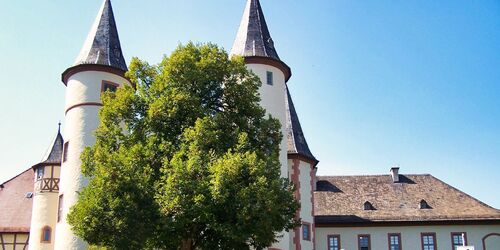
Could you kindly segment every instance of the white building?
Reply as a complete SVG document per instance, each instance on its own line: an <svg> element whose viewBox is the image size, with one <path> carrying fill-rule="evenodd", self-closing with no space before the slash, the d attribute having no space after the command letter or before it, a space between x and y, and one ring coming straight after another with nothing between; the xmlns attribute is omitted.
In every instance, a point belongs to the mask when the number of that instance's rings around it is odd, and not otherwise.
<svg viewBox="0 0 500 250"><path fill-rule="evenodd" d="M260 90L261 104L270 114L281 122L284 136L281 146L280 161L282 165L281 176L289 178L297 187L295 195L302 206L296 216L302 219L302 226L290 232L284 232L279 242L270 248L275 250L348 249L402 249L433 249L447 247L443 240L447 231L465 232L470 242L482 247L479 238L487 243L487 249L500 246L495 238L500 238L500 212L458 191L449 194L462 194L450 200L448 206L459 212L457 217L441 219L439 225L431 218L418 213L412 216L385 204L396 195L404 195L395 191L399 184L401 191L410 186L404 182L391 183L391 188L378 181L366 181L368 193L348 192L337 186L335 177L316 177L316 168L318 161L311 152L305 139L287 84L292 74L291 68L280 59L266 23L259 0L248 0L231 54L243 56L248 68L258 75L263 83ZM0 203L3 211L0 215L0 249L26 249L29 244L29 249L88 249L87 244L74 235L66 221L66 215L78 199L78 192L89 182L80 172L80 154L85 147L93 145L95 141L93 133L99 122L97 113L102 106L100 98L101 92L132 84L125 76L127 69L121 46L110 0L105 0L77 59L61 76L66 89L65 142L59 132L46 159L18 176L0 185ZM377 216L366 218L356 214L357 210L342 210L349 207L358 208L358 199L362 197L373 203L368 208L376 208L365 212ZM421 195L433 208L424 211L441 211L441 204L433 201L432 190ZM425 242L439 242L433 247L420 245L417 233L435 232L436 239L430 233ZM390 219L379 225L376 218L389 214L405 223L395 225ZM477 210L462 206L465 202L470 206L480 207L488 213L488 218L478 217ZM399 248L388 246L391 239L399 240ZM398 232L400 239L385 234ZM342 221L347 218L356 218L361 221ZM317 178L319 190L315 191ZM444 216L449 211L443 210Z"/></svg>

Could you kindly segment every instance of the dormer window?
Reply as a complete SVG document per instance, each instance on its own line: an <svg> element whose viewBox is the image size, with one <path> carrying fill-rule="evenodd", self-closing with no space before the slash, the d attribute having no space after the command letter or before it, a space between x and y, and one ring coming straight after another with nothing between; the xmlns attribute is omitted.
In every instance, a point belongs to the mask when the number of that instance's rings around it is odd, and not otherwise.
<svg viewBox="0 0 500 250"><path fill-rule="evenodd" d="M419 204L419 208L422 209L432 209L431 205L430 207L429 205L425 200L421 200Z"/></svg>
<svg viewBox="0 0 500 250"><path fill-rule="evenodd" d="M365 211L376 210L374 206L369 202L368 201L364 203L364 209Z"/></svg>

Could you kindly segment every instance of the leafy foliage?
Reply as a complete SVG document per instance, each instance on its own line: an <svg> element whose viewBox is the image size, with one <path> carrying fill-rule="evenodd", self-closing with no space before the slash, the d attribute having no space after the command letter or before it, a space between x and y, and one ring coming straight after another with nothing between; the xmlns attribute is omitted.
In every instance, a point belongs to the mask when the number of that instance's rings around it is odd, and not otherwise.
<svg viewBox="0 0 500 250"><path fill-rule="evenodd" d="M276 119L265 116L265 112L259 105L258 89L260 85L259 78L247 70L242 59L236 57L229 60L226 52L214 44L197 45L191 43L181 45L158 65L151 65L136 58L132 60L128 76L137 89L130 87L119 88L117 92L104 94L102 99L104 106L100 112L100 124L95 133L96 141L95 145L86 149L82 155L82 171L90 179L89 184L81 193L78 201L69 214L68 220L77 234L91 244L112 249L263 249L276 241L276 235L283 230L288 230L296 226L297 222L294 218L298 205L293 196L293 187L287 179L280 178L279 145L281 140L280 125Z"/></svg>

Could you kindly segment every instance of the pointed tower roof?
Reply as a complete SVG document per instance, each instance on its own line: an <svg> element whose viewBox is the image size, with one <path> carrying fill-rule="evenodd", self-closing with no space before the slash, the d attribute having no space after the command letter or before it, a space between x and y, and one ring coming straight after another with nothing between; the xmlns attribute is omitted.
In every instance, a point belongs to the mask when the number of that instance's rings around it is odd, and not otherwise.
<svg viewBox="0 0 500 250"><path fill-rule="evenodd" d="M125 60L123 56L116 24L112 7L110 0L105 0L100 10L84 44L81 51L74 64L74 65L87 64L96 64L110 66L126 71L128 70Z"/></svg>
<svg viewBox="0 0 500 250"><path fill-rule="evenodd" d="M272 64L284 71L287 81L291 75L291 70L285 63L281 61L275 48L273 39L271 37L259 0L248 0L240 25L239 29L230 54L233 55L238 55L254 61L259 58L262 60L258 63ZM262 59L267 59L274 62L263 62Z"/></svg>
<svg viewBox="0 0 500 250"><path fill-rule="evenodd" d="M286 88L286 110L287 108L286 117L286 129L287 135L288 155L297 155L305 158L313 162L314 167L319 162L314 156L311 152L309 148L302 129L300 123L299 119L297 114L288 88Z"/></svg>
<svg viewBox="0 0 500 250"><path fill-rule="evenodd" d="M55 138L49 149L46 154L41 161L41 162L33 166L33 168L40 167L38 166L55 165L61 165L62 156L63 152L63 147L64 141L62 136L60 132L60 123L59 125L59 129Z"/></svg>
<svg viewBox="0 0 500 250"><path fill-rule="evenodd" d="M72 67L67 70L63 73L63 82L65 83L71 74L78 72L79 71L74 69L80 66L108 66L112 68L108 70L123 75L128 69L122 51L114 15L111 2L110 0L104 0L102 5L92 27L82 48Z"/></svg>

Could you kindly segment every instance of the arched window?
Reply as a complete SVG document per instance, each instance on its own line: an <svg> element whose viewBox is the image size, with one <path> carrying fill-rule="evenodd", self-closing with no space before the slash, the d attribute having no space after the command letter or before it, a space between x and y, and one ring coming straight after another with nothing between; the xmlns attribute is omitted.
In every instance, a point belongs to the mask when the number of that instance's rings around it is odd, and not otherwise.
<svg viewBox="0 0 500 250"><path fill-rule="evenodd" d="M51 227L47 226L46 226L44 227L43 227L42 231L42 235L41 242L44 243L50 243L51 241L52 230Z"/></svg>

